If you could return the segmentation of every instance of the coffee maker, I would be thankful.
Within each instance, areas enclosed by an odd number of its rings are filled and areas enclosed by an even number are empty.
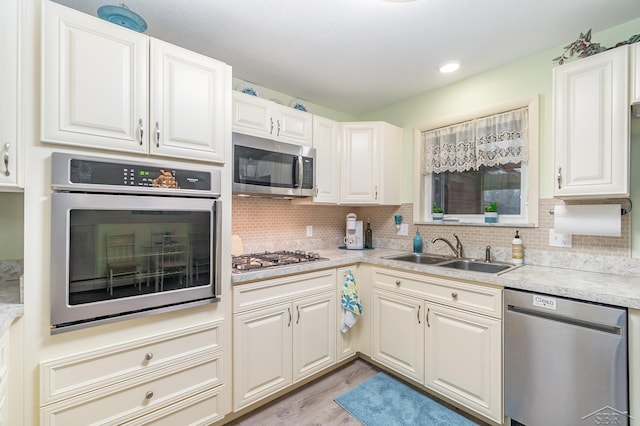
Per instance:
[[[346,217],[346,235],[344,239],[346,249],[363,249],[363,221],[358,221],[355,213],[349,213]]]

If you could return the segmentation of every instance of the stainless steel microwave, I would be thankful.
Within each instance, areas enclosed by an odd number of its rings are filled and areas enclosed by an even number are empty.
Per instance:
[[[279,197],[306,197],[315,195],[315,170],[316,152],[314,148],[275,141],[269,139],[236,133],[233,133],[233,193],[237,195],[255,195]]]

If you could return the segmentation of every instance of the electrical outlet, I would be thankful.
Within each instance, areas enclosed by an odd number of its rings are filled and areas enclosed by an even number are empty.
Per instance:
[[[549,229],[549,246],[557,247],[570,248],[572,247],[572,235],[570,234],[557,233],[554,229]]]
[[[397,235],[404,236],[408,236],[408,224],[401,224],[400,227],[397,232]]]
[[[312,237],[313,235],[313,226],[311,225],[307,225],[306,230],[306,236],[308,237]]]

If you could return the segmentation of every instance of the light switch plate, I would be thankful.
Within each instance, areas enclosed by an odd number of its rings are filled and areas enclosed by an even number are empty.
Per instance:
[[[549,229],[549,246],[555,247],[572,248],[572,235],[570,234],[557,233],[554,229]]]
[[[397,235],[404,236],[408,236],[408,224],[401,224],[399,230],[397,231]]]
[[[307,225],[306,230],[306,236],[308,237],[312,237],[313,235],[313,226],[311,225]]]

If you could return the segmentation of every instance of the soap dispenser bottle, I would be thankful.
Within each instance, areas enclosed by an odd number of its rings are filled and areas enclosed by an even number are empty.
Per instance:
[[[512,263],[519,265],[523,263],[523,243],[522,241],[517,230],[515,236],[512,242]]]
[[[416,253],[422,253],[423,245],[422,239],[420,234],[418,230],[416,230],[416,235],[414,236],[413,243],[413,252]]]

